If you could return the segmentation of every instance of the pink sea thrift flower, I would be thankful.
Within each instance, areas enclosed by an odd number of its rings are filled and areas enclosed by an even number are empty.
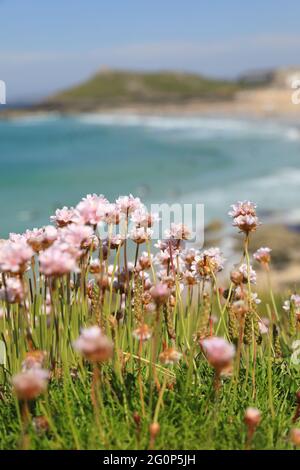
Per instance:
[[[128,237],[136,243],[139,244],[145,243],[145,242],[150,240],[153,232],[152,231],[151,229],[143,227],[138,227],[140,228],[136,228],[132,229]]]
[[[192,263],[192,270],[203,278],[207,278],[215,274],[220,271],[224,268],[224,258],[219,248],[210,248],[195,256],[194,260]]]
[[[266,247],[262,247],[258,249],[253,255],[254,258],[263,265],[268,265],[270,262],[271,258],[270,254],[272,250],[270,248]]]
[[[61,228],[66,226],[77,221],[79,217],[78,213],[73,207],[69,208],[65,206],[61,209],[57,209],[55,213],[55,215],[51,216],[50,219],[56,226]]]
[[[88,224],[94,226],[98,225],[105,217],[105,212],[108,201],[103,195],[90,194],[86,196],[86,197],[82,199],[76,207],[76,209],[79,214],[81,219],[84,224]]]
[[[245,422],[248,427],[257,427],[261,420],[261,412],[256,408],[252,407],[248,407],[246,410],[245,414],[244,419]]]
[[[29,267],[29,263],[34,254],[33,250],[31,248],[24,240],[14,242],[10,241],[6,241],[5,243],[0,245],[0,271],[5,272],[16,274],[21,274],[25,272]]]
[[[94,233],[92,227],[86,225],[70,224],[61,230],[59,236],[60,240],[74,247],[81,248],[83,244],[90,240]]]
[[[235,355],[235,349],[233,345],[227,342],[224,338],[216,337],[209,337],[209,338],[202,339],[200,343],[206,355],[208,361],[211,366],[215,368],[218,373],[220,373],[225,369],[226,369],[230,366]]]
[[[39,257],[40,267],[40,271],[47,276],[53,276],[57,277],[77,271],[76,257],[69,252],[63,250],[63,246],[58,245],[53,245],[45,251],[41,253]]]
[[[241,201],[231,206],[232,210],[228,213],[233,219],[233,226],[238,227],[242,232],[249,233],[256,230],[257,227],[260,223],[258,218],[256,214],[256,208],[257,206],[253,203],[249,201]]]
[[[247,264],[243,263],[239,268],[239,272],[243,275],[244,280],[244,284],[248,282],[248,268]],[[250,283],[255,284],[256,284],[256,280],[257,278],[255,270],[251,267],[253,266],[249,266],[249,271]]]
[[[116,203],[109,203],[105,205],[104,210],[104,221],[108,224],[112,224],[116,225],[119,224],[120,220],[120,210]]]
[[[14,376],[12,381],[15,393],[18,399],[27,401],[36,399],[41,394],[46,391],[48,383],[49,372],[41,368],[32,368],[18,374]]]
[[[165,304],[168,300],[170,296],[171,292],[167,285],[163,283],[158,283],[150,289],[150,293],[153,300],[157,306]]]
[[[139,258],[138,263],[138,268],[142,270],[146,270],[151,268],[153,261],[153,255],[146,252],[143,252]]]
[[[113,344],[111,340],[106,336],[98,326],[94,326],[83,329],[79,337],[74,343],[74,348],[78,351],[88,360],[92,362],[104,362],[111,358],[113,353]]]
[[[28,245],[36,252],[47,249],[57,238],[57,229],[52,226],[46,226],[39,229],[35,228],[32,230],[26,230],[25,234]]]
[[[127,216],[134,212],[142,207],[142,204],[139,197],[135,197],[131,194],[128,196],[120,196],[116,201],[117,206],[121,212]]]
[[[18,278],[14,277],[10,278],[6,278],[6,288],[3,286],[0,290],[0,300],[6,301],[9,303],[20,303],[24,300],[25,296],[24,288],[22,283]]]
[[[165,234],[166,238],[170,239],[169,238],[177,240],[187,240],[191,238],[191,232],[189,228],[184,224],[179,223],[179,224],[172,223],[171,226],[170,230],[166,230]]]
[[[136,210],[132,213],[131,220],[131,221],[137,225],[137,227],[142,227],[149,228],[153,226],[155,222],[159,221],[159,219],[158,214],[153,213],[149,213],[144,207],[140,207],[140,208]]]
[[[283,308],[286,312],[291,312],[289,311],[293,308],[296,315],[296,316],[300,318],[300,295],[296,294],[292,294],[289,300],[284,301]]]

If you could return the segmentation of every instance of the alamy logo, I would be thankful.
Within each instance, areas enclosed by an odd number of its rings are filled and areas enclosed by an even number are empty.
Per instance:
[[[300,363],[300,340],[297,340],[292,343],[292,350],[293,352],[291,356],[291,360],[292,364],[297,365],[299,365]]]
[[[299,105],[300,103],[300,78],[296,78],[292,81],[291,86],[291,88],[295,90],[292,94],[291,99],[293,104],[295,105]]]
[[[6,85],[4,81],[2,80],[0,80],[0,105],[5,105],[6,103]]]
[[[3,365],[1,366],[6,366],[6,350],[5,343],[2,341],[0,341],[0,366]]]

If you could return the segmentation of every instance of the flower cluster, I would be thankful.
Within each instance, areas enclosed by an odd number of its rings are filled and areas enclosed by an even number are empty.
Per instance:
[[[257,206],[253,203],[249,201],[240,201],[230,207],[233,209],[227,214],[233,218],[233,226],[238,227],[241,232],[248,234],[251,232],[255,231],[260,223],[256,213],[256,208]]]

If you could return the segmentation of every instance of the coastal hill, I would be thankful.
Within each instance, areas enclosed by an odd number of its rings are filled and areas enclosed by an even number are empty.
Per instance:
[[[292,101],[292,96],[295,91],[291,84],[296,80],[300,81],[300,67],[289,68],[250,72],[242,75],[234,80],[216,79],[193,73],[168,71],[142,72],[102,69],[92,77],[77,85],[57,93],[30,108],[0,109],[0,118],[4,119],[25,114],[53,111],[63,113],[100,112],[122,112],[172,114],[204,114],[236,116],[273,117],[279,117],[299,119],[300,105],[296,106]]]
[[[85,82],[58,93],[42,102],[37,108],[48,111],[73,112],[112,110],[121,110],[138,112],[195,113],[220,113],[232,115],[288,116],[299,117],[300,106],[295,106],[292,102],[292,81],[300,78],[300,67],[291,68],[252,72],[242,75],[235,80],[222,80],[205,77],[199,74],[167,71],[149,72],[138,72],[103,69]]]
[[[236,92],[241,88],[237,82],[206,78],[200,75],[190,73],[168,72],[147,72],[117,71],[103,70],[98,73],[83,83],[61,92],[46,100],[42,105],[56,110],[87,110],[104,107],[118,107],[135,104],[161,104],[170,103],[181,104],[192,100],[213,101],[224,101],[233,99]]]

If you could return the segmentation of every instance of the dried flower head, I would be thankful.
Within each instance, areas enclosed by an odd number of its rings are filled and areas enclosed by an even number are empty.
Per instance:
[[[182,354],[172,347],[165,349],[159,356],[160,361],[164,364],[167,365],[171,365],[175,364],[179,362],[182,356]]]
[[[42,368],[44,364],[46,357],[46,351],[35,350],[26,353],[25,358],[22,363],[22,371],[28,370],[34,368]]]
[[[143,342],[148,340],[151,338],[152,334],[151,330],[147,324],[143,324],[134,330],[132,334],[134,338],[138,340]]]

